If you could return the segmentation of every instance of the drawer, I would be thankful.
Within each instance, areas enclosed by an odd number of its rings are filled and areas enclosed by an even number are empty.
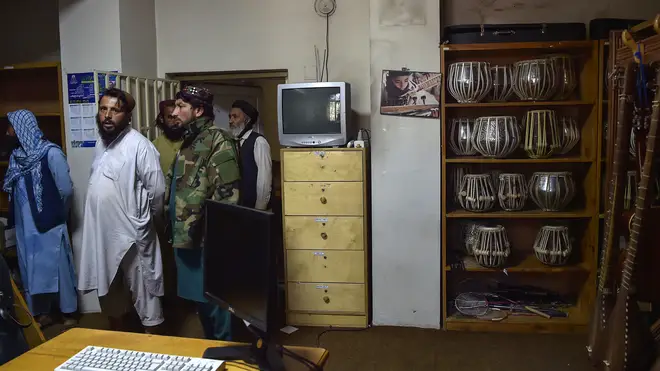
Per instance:
[[[286,321],[287,325],[298,326],[314,326],[346,328],[366,328],[368,324],[367,315],[353,315],[331,314],[322,314],[293,312],[288,312],[286,315]]]
[[[338,151],[321,151],[283,151],[282,155],[283,171],[283,181],[363,181],[363,151],[350,151],[346,150]]]
[[[319,215],[358,216],[363,216],[363,182],[330,182],[326,183],[316,182],[285,182],[283,185],[283,203],[285,215],[300,215],[315,216]]]
[[[366,314],[366,293],[364,284],[340,284],[324,283],[320,284],[312,283],[289,283],[287,286],[287,307],[289,311],[315,312],[328,312],[341,313]]]
[[[339,217],[285,216],[284,219],[285,231],[284,233],[285,245],[287,249],[324,249],[347,250],[364,250],[364,226],[363,217]]]
[[[365,283],[365,255],[364,251],[345,251],[323,250],[287,250],[286,255],[286,261],[287,281],[292,282],[330,282],[353,283]]]

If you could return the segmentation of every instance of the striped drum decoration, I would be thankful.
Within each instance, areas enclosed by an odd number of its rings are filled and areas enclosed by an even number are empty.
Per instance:
[[[553,154],[561,149],[561,140],[559,128],[557,121],[555,112],[552,110],[532,110],[527,112],[523,120],[523,124],[525,132],[524,149],[530,158],[536,159],[549,157]]]
[[[559,154],[566,154],[572,150],[576,146],[580,139],[581,134],[577,126],[577,123],[575,119],[571,117],[563,117],[559,120],[560,140],[560,148],[558,151]]]
[[[472,247],[475,259],[480,266],[491,268],[495,268],[504,265],[511,251],[510,245],[506,231],[503,226],[498,225],[493,227],[481,226],[476,226],[475,237],[475,241]]]
[[[463,209],[475,212],[484,212],[493,208],[495,204],[496,194],[490,174],[464,174],[458,196],[459,203]]]
[[[487,157],[502,158],[507,156],[514,152],[519,146],[521,139],[520,130],[515,116],[494,116],[490,117],[480,117],[475,120],[475,127],[474,146],[479,153]]]
[[[499,183],[498,198],[501,208],[506,211],[515,211],[522,210],[526,204],[528,190],[525,178],[523,174],[518,174],[504,173],[499,175]]]
[[[549,100],[557,91],[558,80],[557,65],[550,59],[533,59],[521,61],[514,63],[514,91],[521,100],[529,100],[536,101]]]
[[[538,260],[544,264],[553,266],[564,265],[568,262],[572,251],[572,243],[566,226],[543,226],[539,231],[536,237],[533,245],[533,249]]]
[[[458,62],[449,65],[449,72],[447,76],[447,87],[450,94],[455,98],[458,103],[478,103],[484,99],[490,91],[492,87],[492,78],[489,63],[485,62]]]
[[[489,96],[489,101],[500,102],[504,102],[510,99],[513,94],[513,71],[511,65],[495,65],[490,68],[493,82],[493,87]]]
[[[576,193],[576,188],[571,172],[534,172],[531,178],[528,187],[530,197],[535,204],[544,211],[560,211],[566,207],[572,200]]]
[[[474,128],[474,121],[467,118],[456,118],[451,121],[449,137],[449,144],[450,148],[456,155],[461,156],[475,155],[477,151],[473,144]]]

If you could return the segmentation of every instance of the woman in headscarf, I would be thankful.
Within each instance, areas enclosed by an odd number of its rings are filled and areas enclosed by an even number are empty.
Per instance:
[[[64,317],[66,326],[73,326],[76,322],[74,315],[77,310],[77,294],[75,286],[75,275],[67,226],[67,221],[73,188],[66,157],[60,147],[45,139],[34,114],[26,109],[8,113],[9,126],[7,132],[7,144],[11,152],[8,169],[5,175],[3,190],[9,194],[9,226],[15,226],[16,232],[19,268],[27,302],[30,310],[42,327],[53,323],[50,313],[55,309],[59,309]],[[58,304],[58,308],[53,308],[53,304]]]

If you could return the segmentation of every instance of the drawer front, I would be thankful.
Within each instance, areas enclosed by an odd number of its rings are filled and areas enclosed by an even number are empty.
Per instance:
[[[363,216],[363,182],[336,182],[332,183],[310,182],[285,182],[283,186],[283,197],[284,211],[285,215],[302,215],[315,216],[320,215]]]
[[[283,181],[363,181],[363,155],[362,151],[321,151],[284,151],[282,156],[283,170]]]
[[[363,217],[336,217],[284,216],[285,234],[285,245],[287,249],[324,249],[347,250],[364,250],[364,230]]]
[[[294,326],[318,326],[327,327],[329,326],[343,328],[366,328],[368,324],[367,315],[351,315],[329,314],[319,314],[295,312],[288,312],[286,316],[286,324]]]
[[[305,283],[290,283],[287,285],[288,311],[316,312],[328,312],[341,313],[362,314],[366,313],[365,284],[339,284],[325,283],[321,284]]]
[[[287,282],[330,282],[353,283],[365,283],[365,257],[363,251],[344,251],[322,250],[287,250],[286,255]]]

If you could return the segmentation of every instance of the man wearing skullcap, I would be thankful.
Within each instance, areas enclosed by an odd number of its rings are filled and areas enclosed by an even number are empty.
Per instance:
[[[102,311],[108,316],[113,330],[127,330],[125,323],[131,304],[137,313],[147,333],[160,333],[159,325],[164,321],[160,298],[163,294],[163,277],[160,246],[154,226],[155,218],[162,217],[165,188],[165,184],[157,150],[149,140],[130,126],[135,101],[131,95],[119,89],[112,88],[104,91],[98,105],[97,123],[100,139],[96,145],[85,205],[78,283],[79,290],[88,291],[97,289]]]
[[[231,314],[204,298],[203,286],[203,264],[202,257],[204,229],[203,211],[205,199],[234,203],[238,202],[238,189],[240,178],[236,151],[233,139],[214,125],[213,96],[207,89],[191,86],[187,86],[176,94],[176,105],[173,114],[185,131],[183,143],[166,177],[168,214],[171,238],[175,253],[179,297],[196,302],[198,306],[198,312],[206,339],[231,340]]]
[[[11,151],[9,166],[5,175],[3,190],[9,194],[9,215],[8,226],[16,229],[18,265],[28,307],[42,327],[52,324],[51,309],[58,309],[64,314],[66,327],[77,323],[73,315],[77,310],[77,292],[75,288],[75,273],[67,225],[73,189],[66,157],[60,147],[44,138],[34,114],[26,109],[8,113],[9,126],[7,132],[8,146]]]
[[[239,142],[240,150],[239,150],[241,178],[239,197],[239,205],[262,210],[268,209],[272,190],[272,165],[270,147],[265,137],[254,130],[254,126],[257,122],[259,115],[258,110],[245,100],[238,100],[233,103],[229,116],[229,124],[233,134]]]

